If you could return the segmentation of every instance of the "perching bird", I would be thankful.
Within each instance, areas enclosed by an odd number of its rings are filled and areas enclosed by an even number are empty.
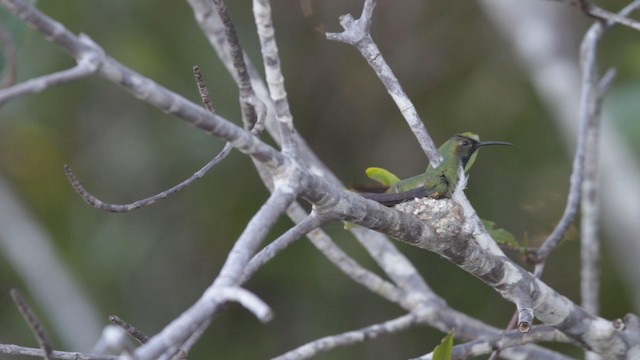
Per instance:
[[[376,178],[376,174],[383,176],[389,176],[397,180],[387,181],[388,189],[383,193],[359,193],[364,197],[375,201],[387,206],[391,206],[418,198],[429,197],[434,199],[451,198],[459,179],[459,172],[462,167],[467,172],[475,160],[476,152],[479,147],[490,145],[513,145],[507,142],[491,141],[480,142],[476,134],[468,132],[455,135],[439,148],[439,152],[443,159],[442,163],[435,169],[430,164],[423,174],[400,180],[394,175],[383,169],[377,168],[367,168],[367,175]]]

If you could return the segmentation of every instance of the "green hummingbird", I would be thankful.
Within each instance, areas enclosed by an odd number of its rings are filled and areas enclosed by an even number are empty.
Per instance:
[[[386,170],[379,168],[370,168],[366,170],[368,176],[388,187],[384,193],[359,193],[364,197],[387,206],[391,206],[418,198],[429,197],[434,199],[451,198],[459,179],[460,167],[467,173],[475,160],[478,148],[489,145],[512,145],[511,143],[498,141],[490,141],[480,142],[478,135],[468,132],[455,135],[443,144],[438,150],[443,159],[442,163],[435,169],[430,164],[424,173],[402,180]]]

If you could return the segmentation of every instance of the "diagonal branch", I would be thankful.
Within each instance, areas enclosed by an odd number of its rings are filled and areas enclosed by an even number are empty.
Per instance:
[[[308,234],[310,232],[317,229],[333,219],[325,217],[319,217],[316,213],[312,213],[303,220],[287,231],[281,236],[265,247],[252,258],[245,268],[242,282],[247,281],[244,279],[249,279],[257,270],[294,242]]]
[[[225,35],[228,40],[227,43],[234,67],[240,93],[240,100],[241,110],[244,128],[248,130],[253,128],[256,122],[258,117],[256,113],[258,106],[255,102],[259,101],[256,97],[249,78],[247,68],[244,60],[243,51],[238,38],[235,28],[228,13],[226,6],[222,0],[213,0],[216,10],[224,25]],[[264,105],[260,104],[261,111],[266,111]]]
[[[97,71],[97,67],[89,61],[79,61],[78,65],[70,69],[65,70],[46,75],[26,81],[22,83],[0,90],[0,107],[12,100],[20,97],[39,93],[55,86],[61,85],[79,80],[92,74]]]
[[[420,316],[413,314],[407,314],[397,318],[360,329],[318,339],[301,346],[282,355],[276,357],[271,360],[296,360],[307,359],[321,354],[339,347],[347,346],[355,344],[387,334],[391,334],[406,330],[422,322]]]
[[[10,292],[12,298],[23,318],[28,325],[36,339],[43,353],[43,358],[46,360],[52,360],[52,346],[47,334],[39,320],[28,305],[19,291],[14,288]]]
[[[121,328],[131,337],[136,340],[141,344],[148,342],[148,337],[142,332],[122,319],[115,315],[109,316],[109,321],[115,325],[119,326]]]
[[[368,62],[378,76],[404,117],[433,167],[437,167],[441,163],[442,158],[410,99],[405,92],[389,66],[381,55],[380,51],[369,33],[375,0],[366,0],[363,9],[363,13],[357,21],[349,14],[340,17],[340,24],[345,30],[341,33],[326,33],[327,39],[346,43],[354,46]]]
[[[607,22],[610,24],[618,24],[626,26],[636,30],[640,31],[640,22],[629,18],[624,14],[618,13],[618,14],[610,12],[597,6],[586,0],[574,0],[579,8],[587,15]]]
[[[218,293],[223,289],[239,285],[244,269],[260,244],[264,239],[273,225],[296,197],[298,182],[276,182],[276,188],[269,198],[253,217],[231,250],[222,269],[212,285],[207,289],[199,300],[182,314],[165,327],[162,331],[136,350],[134,354],[137,360],[155,359],[165,353],[173,354],[196,333],[201,331],[202,325],[208,323],[210,318],[220,307],[223,303]]]
[[[79,61],[85,59],[98,67],[97,74],[123,87],[132,93],[135,97],[179,118],[192,125],[211,134],[226,140],[234,147],[258,161],[265,164],[271,169],[275,169],[284,162],[284,157],[274,149],[243,129],[228,121],[219,115],[211,113],[181,96],[163,87],[151,80],[126,67],[104,53],[103,49],[85,35],[77,36],[69,31],[62,25],[26,3],[22,0],[0,0],[0,4],[4,5],[8,10],[39,31],[55,44]]]

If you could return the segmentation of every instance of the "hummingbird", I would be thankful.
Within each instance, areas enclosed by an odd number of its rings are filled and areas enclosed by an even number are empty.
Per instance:
[[[479,147],[493,145],[504,145],[511,146],[511,143],[499,141],[487,141],[481,142],[476,134],[467,132],[460,134],[456,134],[442,145],[438,150],[443,159],[442,163],[434,169],[430,164],[424,173],[402,180],[397,179],[397,177],[386,170],[378,168],[368,168],[367,173],[370,177],[374,177],[374,172],[384,177],[393,179],[386,182],[389,186],[384,193],[371,193],[363,192],[359,194],[368,199],[373,200],[387,206],[391,206],[418,198],[430,197],[434,199],[451,198],[459,180],[460,168],[467,172],[475,160]]]

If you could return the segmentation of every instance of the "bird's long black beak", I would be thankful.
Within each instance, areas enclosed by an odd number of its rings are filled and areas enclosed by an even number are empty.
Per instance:
[[[491,145],[498,145],[513,146],[513,144],[508,142],[496,141],[485,141],[483,142],[479,142],[477,145],[477,147],[479,147]]]

